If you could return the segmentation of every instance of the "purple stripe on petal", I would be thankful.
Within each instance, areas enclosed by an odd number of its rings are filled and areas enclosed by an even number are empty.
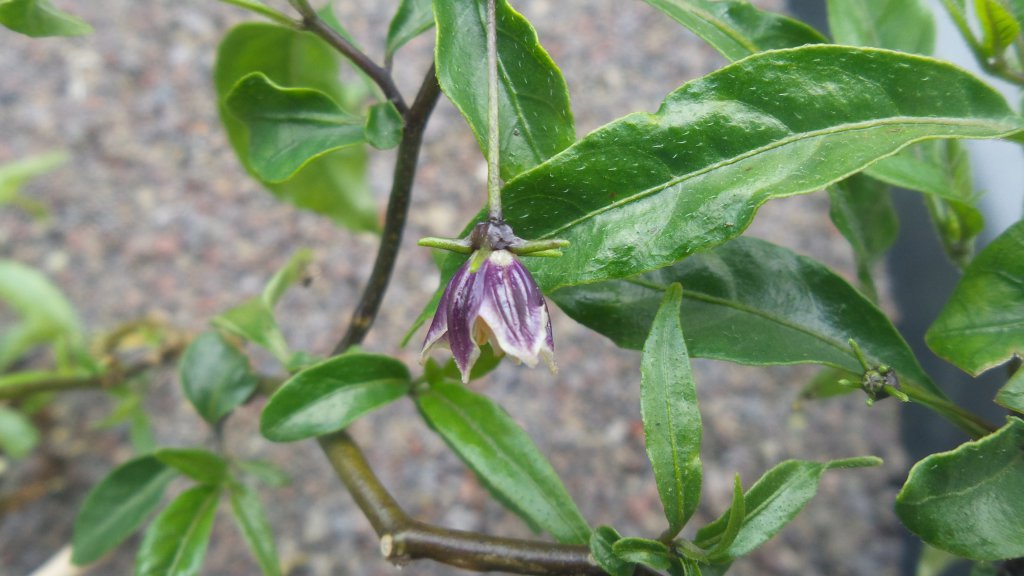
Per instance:
[[[434,316],[424,341],[421,351],[421,364],[425,362],[432,349],[438,344],[447,344],[447,310],[450,297],[452,283],[464,272],[462,267],[456,273],[452,280],[446,287],[439,302]]]
[[[468,381],[468,373],[481,352],[473,339],[473,326],[483,300],[483,265],[476,273],[469,271],[471,259],[462,266],[449,284],[448,289],[451,293],[447,308],[448,342],[457,366],[462,374],[464,382]]]
[[[480,316],[492,330],[497,347],[531,367],[536,365],[540,348],[544,345],[546,312],[544,306],[543,298],[529,274],[511,254],[505,251],[496,252],[488,261],[489,266],[486,272],[485,291],[485,301],[480,310]]]

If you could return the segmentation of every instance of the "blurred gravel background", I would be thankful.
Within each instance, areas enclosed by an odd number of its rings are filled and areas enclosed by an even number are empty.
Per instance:
[[[278,311],[293,347],[326,354],[340,334],[372,262],[376,238],[337,229],[326,219],[277,203],[240,169],[217,119],[211,72],[218,40],[247,14],[212,0],[55,2],[92,23],[97,33],[85,38],[32,40],[0,29],[0,163],[59,148],[73,155],[68,166],[31,184],[24,192],[51,207],[52,218],[40,223],[11,208],[0,212],[0,256],[41,268],[68,294],[92,332],[107,329],[151,313],[190,331],[201,331],[211,316],[259,292],[263,283],[299,246],[315,248],[320,272],[311,288],[290,291]],[[760,369],[696,360],[695,366],[705,425],[705,495],[694,526],[715,517],[728,506],[733,473],[739,471],[748,487],[765,469],[786,458],[828,459],[873,453],[886,459],[884,468],[828,473],[817,498],[776,539],[734,567],[733,574],[895,575],[901,549],[891,503],[908,465],[899,446],[896,405],[885,401],[868,411],[859,395],[793,410],[797,390],[816,371],[811,367]],[[519,420],[550,458],[591,523],[610,523],[626,534],[655,535],[663,529],[656,490],[643,447],[638,401],[639,354],[621,350],[554,310],[560,374],[504,366],[478,385]],[[725,63],[711,48],[643,2],[522,0],[513,3],[537,26],[539,37],[567,77],[580,135],[630,111],[656,109],[663,96],[682,83]],[[112,404],[97,392],[65,394],[39,419],[46,432],[40,449],[0,478],[3,493],[35,483],[47,494],[0,518],[0,576],[28,575],[69,541],[75,511],[89,487],[113,466],[131,457],[125,429],[95,430],[91,426]],[[292,575],[397,574],[380,556],[375,536],[312,442],[273,446],[256,433],[260,402],[241,408],[227,426],[227,447],[233,454],[266,458],[289,470],[295,481],[286,488],[263,492],[284,562]],[[437,284],[437,273],[427,252],[414,246],[420,235],[452,235],[483,202],[484,162],[465,123],[448,101],[441,100],[427,132],[409,224],[395,277],[366,348],[390,354]],[[442,525],[508,536],[530,536],[524,525],[488,498],[476,480],[421,422],[410,402],[398,402],[352,427],[382,479],[413,516]],[[750,232],[818,258],[850,278],[852,256],[827,218],[827,197],[820,194],[773,203],[762,211]],[[208,431],[181,395],[172,369],[156,374],[148,401],[158,441],[171,446],[209,443]],[[384,33],[397,1],[334,1],[339,18],[379,61]],[[245,575],[259,572],[226,512],[217,521],[203,574]],[[430,60],[433,38],[428,33],[402,51],[395,66],[399,85],[411,95]],[[374,153],[370,174],[382,211],[394,154]],[[130,574],[136,537],[91,574]],[[409,574],[440,575],[458,571],[423,561],[403,569]],[[400,356],[413,365],[418,351],[411,345]],[[781,0],[754,3],[781,10]]]

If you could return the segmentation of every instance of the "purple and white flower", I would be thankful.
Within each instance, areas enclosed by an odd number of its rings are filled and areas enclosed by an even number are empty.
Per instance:
[[[424,360],[436,345],[450,348],[464,383],[468,382],[470,371],[480,354],[480,345],[490,342],[496,355],[506,354],[533,368],[541,358],[553,373],[557,370],[553,358],[554,347],[549,314],[544,297],[529,272],[509,250],[484,248],[482,252],[477,252],[459,268],[445,289],[423,345],[422,356]]]

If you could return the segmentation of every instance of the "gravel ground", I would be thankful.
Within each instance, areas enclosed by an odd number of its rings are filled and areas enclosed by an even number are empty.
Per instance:
[[[338,229],[325,219],[277,203],[241,171],[217,119],[210,76],[217,42],[245,14],[217,3],[172,0],[80,2],[57,2],[94,24],[97,34],[85,38],[32,40],[0,30],[0,163],[58,148],[71,153],[70,165],[30,185],[25,191],[50,207],[53,217],[40,223],[12,209],[0,212],[0,255],[41,268],[68,294],[90,330],[104,330],[150,313],[197,333],[211,316],[258,292],[265,279],[298,247],[314,247],[320,272],[311,288],[289,292],[279,308],[287,336],[296,348],[325,353],[338,337],[372,261],[375,238]],[[740,471],[747,486],[766,468],[786,458],[830,459],[871,453],[887,459],[884,468],[826,474],[819,495],[786,531],[733,569],[734,574],[894,574],[899,556],[898,527],[890,505],[907,466],[898,442],[898,413],[890,401],[867,410],[858,396],[792,410],[799,385],[816,372],[810,367],[760,369],[696,360],[695,367],[705,425],[705,496],[694,523],[698,526],[728,507],[732,475]],[[644,454],[638,404],[639,354],[618,348],[553,311],[560,375],[504,366],[478,386],[508,409],[549,456],[590,522],[613,524],[623,533],[654,536],[663,528],[655,485]],[[654,111],[664,95],[685,81],[719,68],[724,62],[710,47],[641,2],[531,0],[514,3],[535,23],[542,41],[567,76],[580,135],[635,109]],[[48,493],[0,519],[0,575],[28,574],[69,541],[74,512],[88,489],[111,467],[131,456],[124,429],[96,430],[89,424],[107,413],[111,403],[95,393],[65,394],[41,418],[46,431],[41,449],[5,475],[4,492],[35,483]],[[226,447],[235,454],[269,459],[291,472],[293,484],[264,494],[285,565],[292,575],[362,574],[393,575],[397,570],[380,559],[373,533],[312,442],[274,446],[256,434],[259,408],[257,403],[240,409],[226,430]],[[465,123],[450,104],[442,100],[428,128],[403,254],[367,349],[390,353],[436,285],[438,275],[428,254],[414,245],[420,235],[451,235],[482,203],[484,163]],[[527,527],[488,498],[472,475],[419,420],[410,402],[399,402],[352,426],[383,480],[412,515],[425,521],[500,535],[529,537]],[[818,194],[774,203],[763,210],[750,232],[817,257],[849,277],[853,273],[849,251],[827,219],[827,198]],[[166,446],[208,443],[207,430],[183,399],[171,369],[156,375],[148,401],[158,441]],[[203,574],[241,575],[258,573],[227,514],[220,515]],[[339,17],[376,58],[395,1],[338,2]],[[399,85],[411,94],[430,58],[431,36],[410,43],[395,66]],[[383,207],[394,154],[375,153],[371,171],[373,189]],[[132,540],[91,574],[129,574],[137,540]],[[420,562],[404,570],[425,576],[457,572],[444,566]],[[410,346],[400,356],[413,364],[417,352]],[[777,10],[781,1],[756,2]]]

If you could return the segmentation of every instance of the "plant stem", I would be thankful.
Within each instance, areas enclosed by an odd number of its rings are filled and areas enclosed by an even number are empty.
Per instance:
[[[318,439],[332,466],[380,538],[382,554],[391,562],[400,564],[417,559],[430,559],[467,570],[482,571],[501,571],[522,574],[553,575],[581,574],[596,575],[605,573],[590,560],[588,547],[527,540],[492,537],[463,531],[441,528],[416,521],[407,515],[375,475],[361,451],[348,434],[342,431]]]
[[[905,386],[901,389],[911,400],[928,407],[964,431],[973,439],[981,438],[993,432],[998,428],[980,417],[944,398],[939,397],[915,385],[913,386]]]
[[[488,192],[488,209],[490,218],[496,220],[502,220],[500,181],[500,144],[498,102],[497,58],[496,19],[496,0],[487,0],[487,28],[486,35],[487,41],[488,93],[488,139],[487,154],[488,176],[487,186]]]
[[[345,334],[334,348],[333,355],[340,354],[353,345],[361,343],[376,317],[395,264],[407,216],[411,193],[424,131],[428,120],[440,94],[434,66],[431,66],[412,105],[404,115],[405,126],[402,140],[398,148],[392,185],[381,239],[373,269]]]
[[[301,28],[314,34],[321,38],[346,57],[376,83],[401,114],[406,117],[409,110],[389,71],[372,61],[369,57],[327,24],[312,7],[307,0],[290,0],[291,5],[302,15]]]

